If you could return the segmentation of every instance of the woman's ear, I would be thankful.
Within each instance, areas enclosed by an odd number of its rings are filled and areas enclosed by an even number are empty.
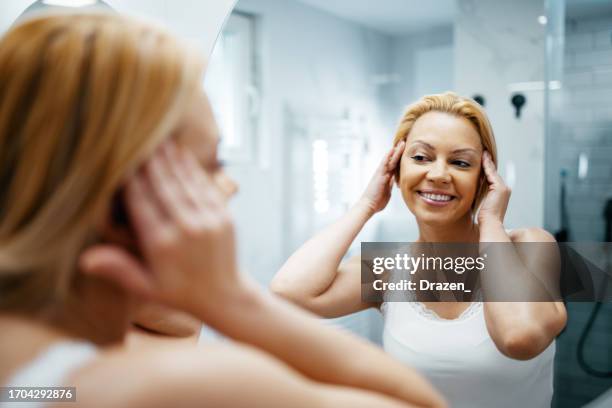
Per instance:
[[[99,244],[88,248],[80,254],[78,261],[78,270],[82,274],[102,279],[114,284],[128,292],[141,297],[149,298],[153,295],[154,287],[153,277],[144,264],[128,251],[116,245],[104,244]]]
[[[139,246],[136,238],[133,232],[126,207],[125,208],[123,191],[119,190],[112,198],[110,209],[107,214],[104,220],[98,227],[98,231],[101,241],[106,244],[110,244],[119,246],[131,253],[137,258],[141,258]]]

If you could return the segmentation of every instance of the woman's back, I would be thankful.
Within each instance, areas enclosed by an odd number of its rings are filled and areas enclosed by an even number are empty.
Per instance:
[[[381,406],[400,408],[406,406],[388,399],[384,400],[368,392],[328,386],[307,380],[281,361],[250,347],[238,344],[207,344],[200,347],[168,344],[134,350],[118,347],[96,349],[92,344],[65,337],[55,330],[25,319],[4,316],[0,318],[0,331],[13,333],[0,341],[0,386],[73,387],[76,400],[52,406],[99,408],[113,407],[122,408],[165,408],[169,406],[194,407],[208,406],[217,407],[282,407],[353,406],[358,407]],[[0,407],[22,407],[24,402],[0,403]],[[27,407],[49,406],[47,402],[38,406],[32,403]]]

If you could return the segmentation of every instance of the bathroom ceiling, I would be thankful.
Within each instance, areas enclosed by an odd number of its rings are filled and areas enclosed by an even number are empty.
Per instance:
[[[303,3],[345,19],[349,20],[391,35],[398,35],[410,33],[438,26],[453,24],[457,9],[456,0],[437,0],[433,1],[415,0],[297,0]],[[583,18],[612,15],[612,0],[566,0],[566,17],[571,18]]]
[[[330,13],[342,18],[356,22],[366,26],[391,35],[399,35],[418,31],[433,27],[452,24],[456,10],[456,0],[437,0],[433,1],[413,0],[298,0],[301,2]]]

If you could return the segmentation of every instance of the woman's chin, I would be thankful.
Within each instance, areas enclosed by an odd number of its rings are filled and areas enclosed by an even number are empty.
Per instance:
[[[430,214],[424,214],[418,215],[416,217],[419,224],[424,224],[429,226],[440,227],[446,226],[452,223],[452,218],[442,217]]]
[[[426,224],[432,226],[447,226],[456,222],[466,216],[466,212],[464,211],[450,210],[452,211],[441,211],[438,209],[435,210],[418,208],[416,211],[412,211],[419,223]]]

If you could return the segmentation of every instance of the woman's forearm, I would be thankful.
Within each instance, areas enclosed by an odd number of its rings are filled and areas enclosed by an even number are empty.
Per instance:
[[[530,359],[545,349],[559,332],[565,324],[565,308],[554,301],[558,299],[558,293],[554,293],[554,283],[548,282],[555,272],[547,269],[554,268],[554,260],[543,259],[547,256],[554,259],[554,255],[539,249],[537,262],[529,262],[521,258],[501,223],[493,223],[480,226],[481,251],[488,253],[488,263],[492,264],[487,270],[482,280],[485,297],[492,300],[485,303],[485,316],[488,330],[497,347],[507,356],[518,359]],[[533,245],[542,245],[542,242],[534,242]]]
[[[293,300],[298,300],[303,297],[316,297],[325,291],[333,281],[343,257],[353,241],[373,213],[372,209],[364,201],[359,201],[340,219],[317,234],[303,245],[289,258],[276,275],[270,285],[271,290]]]
[[[352,335],[322,324],[317,318],[283,300],[263,293],[259,289],[247,284],[241,296],[238,290],[219,300],[220,304],[202,309],[200,316],[207,324],[235,340],[250,344],[275,356],[313,380],[326,383],[356,387],[381,393],[421,406],[444,406],[444,401],[425,380],[412,370],[392,359],[380,349]]]

